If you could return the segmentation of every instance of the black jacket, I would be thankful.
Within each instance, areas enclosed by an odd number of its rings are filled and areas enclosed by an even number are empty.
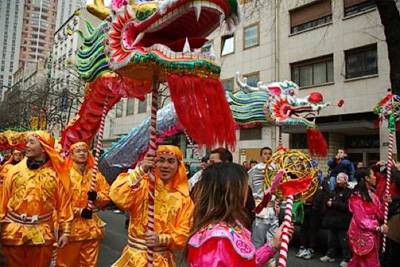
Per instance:
[[[337,186],[334,191],[332,195],[332,206],[330,207],[327,206],[327,211],[323,223],[325,227],[342,229],[343,230],[347,230],[350,224],[351,219],[352,215],[349,210],[348,206],[348,202],[349,198],[352,193],[352,190],[348,188],[344,188]]]

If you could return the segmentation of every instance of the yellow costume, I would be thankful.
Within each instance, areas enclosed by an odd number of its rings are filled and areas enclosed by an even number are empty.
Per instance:
[[[71,193],[69,180],[62,163],[62,158],[53,150],[54,138],[49,134],[42,131],[38,131],[31,134],[33,137],[37,138],[49,157],[49,160],[36,169],[28,169],[26,158],[12,168],[8,174],[4,184],[3,193],[0,205],[0,213],[2,248],[8,262],[8,267],[20,267],[25,266],[36,267],[47,267],[50,265],[53,246],[55,241],[54,224],[60,225],[60,231],[59,235],[68,235],[70,231],[70,223],[73,218],[72,207],[70,201],[70,193]]]
[[[165,185],[159,177],[157,168],[155,174],[156,179],[155,196],[155,220],[154,231],[159,234],[161,246],[154,248],[153,265],[156,267],[176,266],[174,255],[171,250],[182,250],[185,246],[190,232],[193,207],[193,203],[189,195],[188,183],[185,169],[182,159],[182,154],[178,147],[172,146],[159,146],[157,153],[173,153],[179,161],[179,168],[171,182]],[[127,266],[138,267],[147,266],[147,256],[145,238],[145,234],[147,230],[147,219],[149,175],[144,173],[141,167],[137,167],[132,173],[119,175],[115,182],[111,185],[110,198],[120,209],[130,212],[130,223],[128,231],[128,244],[123,251],[121,257],[111,266],[118,267]]]
[[[57,261],[56,266],[75,267],[93,267],[97,266],[99,247],[99,240],[105,237],[104,228],[105,224],[99,217],[97,213],[93,213],[93,219],[86,219],[81,217],[81,210],[87,207],[88,203],[88,194],[92,177],[93,165],[93,155],[89,152],[89,159],[84,173],[72,162],[71,155],[67,158],[66,164],[70,171],[70,177],[73,189],[72,204],[74,212],[74,219],[71,226],[71,231],[68,244],[63,248],[58,250]],[[94,203],[97,209],[105,206],[109,201],[109,191],[110,187],[104,177],[98,171],[96,178],[97,180],[96,185],[97,199]],[[83,142],[78,142],[71,146],[70,151],[72,152],[76,147],[84,146],[89,151],[89,147]]]

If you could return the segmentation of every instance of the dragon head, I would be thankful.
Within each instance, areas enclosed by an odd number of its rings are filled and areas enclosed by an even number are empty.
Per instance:
[[[104,51],[109,67],[120,75],[138,80],[150,80],[156,75],[160,81],[166,81],[167,74],[190,75],[218,78],[220,73],[220,67],[216,64],[214,55],[201,52],[201,48],[207,41],[206,37],[224,21],[230,31],[240,22],[239,6],[236,0],[209,0],[205,1],[193,0],[138,1],[112,0],[111,7],[106,8],[103,1],[94,1],[94,4],[87,6],[88,11],[107,22],[103,25],[106,33]],[[96,75],[91,77],[95,79]]]
[[[299,98],[297,97],[299,90],[298,85],[290,81],[278,82],[266,85],[259,81],[256,88],[247,84],[246,78],[241,78],[240,73],[236,73],[236,80],[243,93],[239,93],[245,97],[246,97],[246,92],[256,92],[260,97],[264,95],[266,99],[264,99],[263,111],[267,122],[277,125],[302,125],[307,128],[316,128],[315,119],[320,110],[330,105],[329,101],[324,103],[322,94],[318,92],[313,92],[304,98]]]
[[[94,0],[93,4],[87,6],[87,10],[104,21],[94,29],[89,23],[85,23],[88,36],[77,30],[84,41],[77,53],[76,69],[83,80],[87,82],[85,98],[80,111],[78,121],[63,131],[62,142],[64,149],[75,140],[91,140],[99,128],[102,111],[107,99],[106,112],[123,97],[133,97],[143,100],[146,94],[157,89],[159,83],[168,82],[170,95],[180,122],[187,132],[191,136],[200,144],[211,146],[222,143],[234,148],[236,140],[233,121],[219,76],[221,70],[211,53],[203,53],[201,49],[207,40],[206,37],[224,21],[229,31],[240,23],[239,6],[236,0],[169,0],[161,1],[113,0],[110,7],[106,7],[103,0]]]

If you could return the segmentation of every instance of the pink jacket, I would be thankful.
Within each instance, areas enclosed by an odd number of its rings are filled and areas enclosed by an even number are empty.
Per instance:
[[[247,229],[240,225],[238,225],[233,227],[223,222],[218,224],[212,224],[200,230],[190,238],[188,245],[188,253],[189,265],[192,267],[229,267],[233,266],[238,267],[249,267],[262,266],[271,258],[275,255],[277,251],[271,247],[268,243],[256,251],[255,247],[251,242],[250,233]]]
[[[362,200],[358,193],[351,196],[349,200],[349,207],[350,211],[353,215],[348,232],[349,240],[352,250],[356,255],[361,256],[365,255],[371,252],[375,247],[379,245],[379,234],[376,230],[376,227],[380,225],[379,221],[383,220],[384,214],[384,208],[376,194],[370,192],[373,201],[370,202]]]

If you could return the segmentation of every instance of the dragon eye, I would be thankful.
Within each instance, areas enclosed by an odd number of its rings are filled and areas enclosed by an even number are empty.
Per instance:
[[[293,89],[292,88],[289,92],[289,93],[292,97],[295,93]]]

